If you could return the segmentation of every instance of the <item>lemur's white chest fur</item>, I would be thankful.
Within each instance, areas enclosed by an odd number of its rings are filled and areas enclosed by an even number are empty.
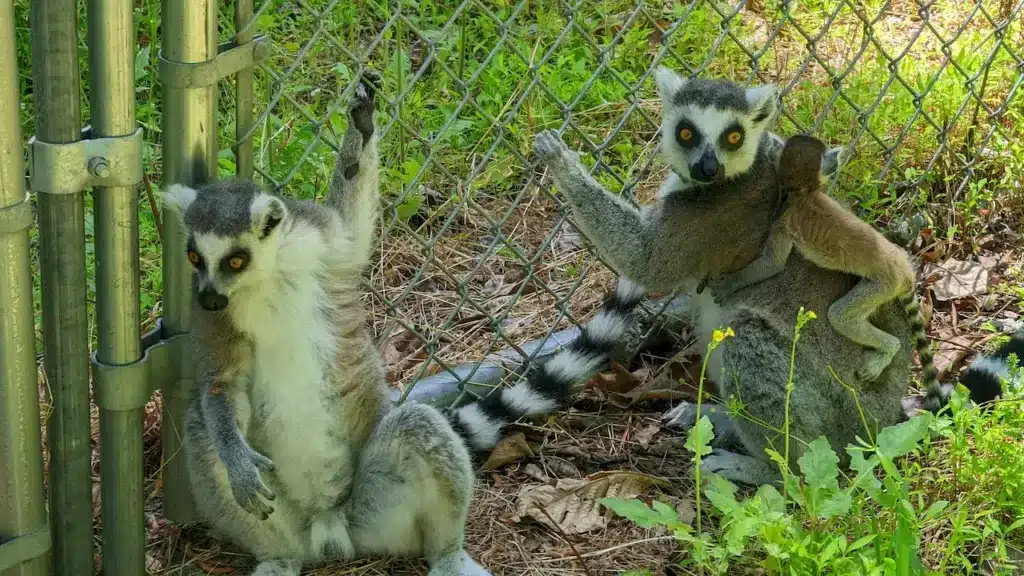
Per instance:
[[[338,475],[351,463],[347,446],[337,441],[338,416],[328,400],[336,394],[332,382],[337,351],[337,327],[332,325],[324,283],[328,277],[322,272],[340,248],[327,243],[320,232],[300,224],[285,234],[274,272],[260,291],[236,296],[231,303],[232,317],[239,329],[252,337],[254,346],[251,398],[252,422],[258,426],[247,431],[246,436],[274,462],[276,478],[285,485],[288,497],[307,505],[317,507],[334,501]],[[240,421],[247,415],[239,413]]]

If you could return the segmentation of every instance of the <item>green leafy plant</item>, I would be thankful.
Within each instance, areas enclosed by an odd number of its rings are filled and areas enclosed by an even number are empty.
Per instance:
[[[979,458],[968,439],[977,440],[984,427],[1024,424],[1019,412],[999,407],[984,412],[966,404],[966,391],[958,386],[949,402],[951,415],[923,413],[880,431],[875,439],[844,447],[849,459],[849,476],[840,467],[840,458],[824,436],[808,444],[797,462],[799,471],[788,471],[787,458],[772,453],[783,474],[782,489],[766,484],[744,498],[736,485],[717,475],[701,478],[699,459],[709,453],[714,432],[709,419],[698,410],[698,423],[690,432],[685,446],[694,454],[694,475],[702,497],[697,498],[696,528],[682,521],[673,507],[659,501],[604,499],[602,505],[645,528],[663,527],[669,530],[687,552],[682,564],[710,574],[748,573],[756,568],[772,575],[824,574],[878,576],[910,576],[947,573],[925,569],[922,541],[939,526],[953,529],[944,550],[932,550],[930,556],[940,566],[971,567],[972,548],[983,542],[994,547],[991,566],[1005,560],[1007,547],[1021,542],[1022,481],[1001,477],[985,487],[999,494],[998,504],[982,512],[928,488],[929,469],[919,465],[923,459],[954,458],[958,465],[980,466]],[[715,531],[704,531],[699,505],[705,498],[718,522]],[[801,310],[795,331],[794,348],[801,329],[815,314]],[[964,485],[961,494],[971,499],[982,495],[975,485]],[[1007,464],[1002,454],[999,469],[1024,470],[1024,463]],[[718,331],[708,350],[713,350],[732,330]],[[1024,457],[1024,441],[1019,440],[1009,453]]]

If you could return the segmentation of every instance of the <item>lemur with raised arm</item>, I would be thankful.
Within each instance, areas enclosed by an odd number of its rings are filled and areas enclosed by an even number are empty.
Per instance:
[[[712,281],[709,286],[716,298],[725,298],[735,291],[759,282],[781,272],[793,248],[814,264],[826,269],[850,273],[860,278],[858,284],[848,293],[828,307],[828,320],[836,331],[856,343],[866,347],[862,363],[856,374],[858,381],[872,383],[891,361],[902,345],[899,339],[873,326],[869,319],[883,303],[899,299],[915,329],[914,340],[921,361],[927,408],[936,409],[941,405],[941,391],[929,343],[920,316],[920,305],[914,293],[915,275],[908,254],[825,193],[822,186],[821,163],[827,148],[821,140],[805,135],[795,135],[786,140],[778,161],[778,180],[784,196],[783,212],[772,227],[761,256],[741,270]]]
[[[244,179],[214,183],[196,189],[174,184],[163,195],[165,205],[186,229],[188,259],[195,268],[193,344],[199,387],[187,406],[184,446],[193,494],[201,517],[218,533],[252,553],[259,562],[252,576],[297,576],[303,565],[375,555],[426,556],[432,576],[480,576],[489,574],[463,551],[464,526],[474,482],[470,453],[493,447],[503,426],[523,415],[549,411],[564,404],[573,383],[598,368],[627,326],[627,314],[643,295],[628,286],[616,292],[606,309],[589,323],[578,340],[530,372],[524,381],[446,415],[425,404],[390,405],[380,358],[366,329],[359,282],[373,252],[379,205],[377,136],[374,129],[375,73],[359,81],[324,205],[282,197]]]
[[[736,333],[708,357],[708,371],[723,398],[735,398],[742,406],[742,414],[733,417],[722,404],[705,404],[704,409],[714,424],[716,452],[702,459],[702,467],[739,483],[764,484],[780,477],[764,448],[780,445],[795,320],[800,309],[822,310],[851,290],[859,279],[852,275],[818,267],[795,252],[780,273],[716,301],[710,289],[695,290],[710,279],[740,270],[758,258],[782,204],[776,169],[781,139],[767,131],[778,109],[776,89],[770,85],[746,88],[724,80],[686,79],[662,67],[655,75],[663,107],[661,153],[672,171],[653,204],[639,209],[599,185],[554,132],[544,132],[536,138],[535,151],[572,209],[575,223],[614,270],[636,284],[658,291],[683,290],[691,293],[690,306],[700,349],[705,347],[718,327],[731,326]],[[847,444],[905,418],[901,402],[910,381],[912,363],[907,347],[900,349],[872,386],[853,395],[844,382],[856,383],[864,348],[837,333],[828,323],[812,322],[802,330],[792,375],[797,385],[791,396],[791,466],[795,467],[806,442],[825,435],[845,464]],[[915,331],[898,302],[881,305],[873,320],[877,327],[902,340],[910,340]],[[688,429],[696,420],[695,405],[684,402],[665,415],[671,425]],[[840,147],[826,151],[821,159],[820,178],[834,175],[845,158]],[[869,431],[853,415],[865,412]]]

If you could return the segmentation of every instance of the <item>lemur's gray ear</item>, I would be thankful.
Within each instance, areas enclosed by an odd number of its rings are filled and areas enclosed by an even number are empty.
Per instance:
[[[746,97],[752,113],[754,116],[754,121],[758,123],[769,122],[773,121],[778,110],[779,91],[777,87],[771,84],[767,84],[746,89]]]
[[[197,191],[190,187],[180,184],[172,184],[163,191],[158,194],[161,199],[165,209],[177,214],[182,215],[197,197]]]
[[[663,66],[659,66],[654,75],[661,99],[667,101],[685,85],[686,79],[673,71]]]
[[[261,239],[265,238],[271,234],[286,217],[288,212],[283,201],[279,198],[270,194],[258,194],[254,200],[250,208],[252,223],[252,229],[257,235]]]
[[[838,172],[841,167],[845,165],[850,155],[848,147],[842,146],[829,148],[823,155],[821,163],[820,175],[823,180],[830,178]]]

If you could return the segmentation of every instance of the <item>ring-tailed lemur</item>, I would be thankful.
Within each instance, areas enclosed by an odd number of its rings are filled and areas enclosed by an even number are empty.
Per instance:
[[[663,68],[656,77],[664,109],[661,151],[673,172],[653,205],[638,209],[602,188],[554,133],[538,135],[534,148],[573,210],[574,220],[616,272],[657,292],[681,289],[691,292],[711,277],[740,270],[758,257],[780,204],[773,150],[778,150],[778,139],[767,131],[777,109],[775,88],[766,85],[747,89],[726,81],[683,78]],[[737,482],[761,484],[778,479],[778,472],[764,449],[781,446],[783,408],[788,400],[794,406],[789,430],[794,440],[790,463],[794,468],[807,442],[825,435],[843,462],[847,461],[846,445],[866,436],[861,419],[850,417],[863,412],[872,433],[904,419],[902,400],[911,377],[911,356],[904,346],[871,387],[853,396],[843,383],[855,381],[863,350],[821,321],[804,326],[790,373],[794,323],[801,308],[822,311],[856,285],[856,276],[820,268],[794,253],[780,273],[716,302],[709,290],[698,291],[690,300],[699,346],[706,347],[715,329],[728,325],[736,332],[708,358],[708,371],[723,398],[735,397],[743,406],[743,413],[734,419],[722,405],[704,405],[714,424],[716,452],[702,460],[704,468]],[[905,341],[913,337],[906,312],[894,301],[880,308],[874,320],[879,328]],[[672,425],[687,428],[695,421],[695,405],[683,402],[665,416]],[[836,171],[846,155],[833,148],[822,161],[822,175]],[[791,395],[786,394],[790,376],[797,385]],[[744,454],[727,451],[730,446],[742,447]]]
[[[167,209],[181,219],[187,233],[187,256],[195,268],[193,337],[199,387],[186,412],[185,449],[193,492],[202,517],[219,533],[253,553],[260,562],[253,576],[294,576],[305,563],[370,555],[425,555],[433,576],[477,576],[489,574],[463,551],[464,525],[474,482],[469,451],[492,448],[502,426],[520,416],[561,406],[574,382],[596,369],[627,324],[627,314],[643,295],[629,288],[616,291],[607,310],[592,319],[576,342],[536,368],[525,381],[446,416],[425,404],[389,405],[380,359],[366,330],[358,285],[372,253],[378,208],[378,154],[374,124],[374,82],[361,81],[349,109],[349,125],[340,148],[325,205],[289,199],[262,190],[252,181],[240,180],[212,183],[198,189],[172,185],[163,196]]]

